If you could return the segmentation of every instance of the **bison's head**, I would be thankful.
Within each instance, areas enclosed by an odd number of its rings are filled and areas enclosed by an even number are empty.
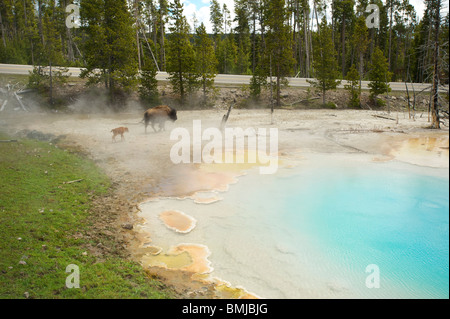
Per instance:
[[[168,115],[170,119],[174,122],[177,120],[177,111],[175,109],[171,108],[169,109],[171,109]]]

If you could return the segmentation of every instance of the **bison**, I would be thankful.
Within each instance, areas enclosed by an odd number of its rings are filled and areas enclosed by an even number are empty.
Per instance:
[[[124,140],[124,133],[129,131],[127,127],[119,127],[117,128],[111,130],[111,131],[113,134],[112,139],[114,142],[116,141],[115,138],[117,135],[121,135],[121,140]]]
[[[147,133],[147,127],[150,121],[155,132],[157,132],[154,125],[157,123],[159,124],[159,131],[165,130],[165,121],[170,120],[174,122],[177,120],[177,111],[173,108],[166,105],[162,105],[152,108],[148,109],[144,114],[145,129],[145,133]]]

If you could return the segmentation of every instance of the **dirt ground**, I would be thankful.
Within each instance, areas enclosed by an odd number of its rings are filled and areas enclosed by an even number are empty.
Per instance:
[[[66,149],[85,154],[96,162],[112,180],[114,193],[97,201],[96,206],[101,212],[101,220],[96,221],[96,231],[113,239],[117,244],[116,250],[128,258],[139,260],[142,253],[137,244],[141,240],[132,227],[138,222],[136,215],[139,203],[153,196],[179,196],[188,194],[174,194],[173,183],[180,183],[180,175],[186,168],[195,169],[193,164],[174,165],[169,156],[171,147],[177,142],[170,140],[170,131],[177,127],[185,127],[191,132],[193,120],[201,120],[203,128],[220,126],[221,119],[226,112],[222,107],[217,109],[178,112],[178,119],[175,123],[166,122],[166,131],[156,133],[149,127],[148,134],[144,134],[144,127],[141,121],[143,112],[137,109],[117,114],[67,114],[12,112],[0,113],[0,129],[20,139],[28,137],[46,140]],[[295,110],[277,109],[272,116],[269,110],[263,109],[252,110],[234,109],[227,123],[228,127],[279,128],[279,151],[281,155],[298,152],[343,153],[366,153],[372,155],[375,161],[399,160],[418,165],[448,168],[449,140],[449,129],[435,130],[426,129],[430,125],[426,113],[417,113],[414,119],[410,119],[407,112],[392,112],[364,110],[319,109],[313,110]],[[183,298],[216,298],[211,287],[192,279],[188,274],[160,269],[154,269],[148,273],[163,279],[177,290]],[[112,139],[111,129],[124,125],[130,129],[123,141],[118,136],[116,143]],[[90,249],[101,259],[103,255],[114,252],[112,248],[95,246]],[[193,186],[186,188],[186,192],[201,191]]]

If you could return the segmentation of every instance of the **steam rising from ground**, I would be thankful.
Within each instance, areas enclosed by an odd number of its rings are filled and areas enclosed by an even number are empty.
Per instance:
[[[77,113],[104,114],[113,114],[119,111],[123,112],[124,111],[128,112],[137,111],[144,111],[148,108],[140,102],[132,99],[119,99],[124,101],[115,104],[111,104],[109,94],[107,90],[100,88],[90,88],[82,95],[78,97],[70,98],[71,102],[67,107],[71,112]]]

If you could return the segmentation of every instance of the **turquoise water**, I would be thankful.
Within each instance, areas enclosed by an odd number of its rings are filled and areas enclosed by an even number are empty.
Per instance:
[[[143,216],[147,221],[145,228],[151,235],[152,243],[165,249],[182,243],[205,244],[211,252],[209,259],[214,270],[211,275],[246,289],[264,298],[449,298],[449,184],[448,169],[435,169],[411,165],[399,162],[373,163],[370,157],[348,155],[310,154],[293,169],[280,169],[276,175],[259,175],[255,169],[242,177],[225,192],[219,194],[224,199],[209,205],[195,203],[192,199],[163,198],[141,206]],[[196,227],[189,234],[178,234],[166,228],[157,217],[159,213],[169,209],[180,210],[196,219]],[[379,288],[367,288],[366,281],[371,274],[365,271],[368,265],[378,265],[380,284]]]
[[[358,297],[377,296],[408,298],[449,298],[449,177],[423,174],[418,168],[405,169],[395,168],[391,164],[369,163],[319,162],[303,168],[296,168],[291,175],[275,179],[260,188],[254,194],[256,200],[253,204],[267,207],[278,212],[275,223],[285,232],[290,232],[290,241],[298,241],[298,252],[305,255],[309,249],[320,255],[321,263],[333,264],[333,266],[317,265],[321,273],[334,272],[336,277],[345,278],[354,283],[360,283]],[[365,280],[368,275],[364,269],[371,264],[377,265],[380,271],[380,287],[377,295],[365,287]],[[252,197],[248,190],[245,196]],[[270,203],[263,205],[270,197]]]

